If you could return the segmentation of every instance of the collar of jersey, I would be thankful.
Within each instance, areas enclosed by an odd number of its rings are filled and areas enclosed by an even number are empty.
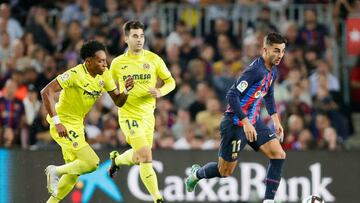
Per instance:
[[[125,55],[130,58],[141,58],[145,56],[145,51],[143,48],[142,53],[142,54],[136,55],[132,55],[128,52],[130,51],[126,51]]]
[[[277,66],[272,66],[271,70],[267,69],[265,63],[265,61],[262,56],[258,57],[260,58],[260,61],[263,68],[268,72],[272,72],[272,70]]]

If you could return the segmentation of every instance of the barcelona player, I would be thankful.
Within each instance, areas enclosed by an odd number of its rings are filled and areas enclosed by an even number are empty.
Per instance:
[[[120,107],[126,102],[128,96],[127,93],[133,88],[134,82],[131,77],[125,79],[123,84],[127,90],[120,94],[107,67],[105,46],[97,41],[89,41],[82,46],[80,54],[84,62],[70,69],[58,76],[52,81],[41,91],[41,95],[48,114],[47,120],[50,124],[50,132],[52,137],[61,147],[64,160],[66,164],[59,166],[49,165],[45,171],[47,178],[47,187],[51,196],[46,203],[56,203],[61,201],[72,189],[80,175],[91,172],[97,169],[100,160],[94,151],[85,140],[84,129],[84,118],[96,101],[104,91],[108,92],[115,104]],[[59,100],[56,104],[55,97],[57,92],[60,92]]]
[[[227,94],[227,98],[228,106],[220,126],[221,141],[218,156],[218,162],[211,162],[201,167],[195,163],[191,169],[191,173],[186,180],[186,190],[192,192],[200,179],[209,179],[215,177],[226,177],[232,174],[237,165],[238,153],[248,144],[256,151],[260,150],[270,159],[267,172],[266,182],[266,189],[264,203],[273,203],[276,191],[280,182],[283,164],[285,159],[285,153],[280,144],[284,134],[282,125],[276,112],[274,96],[274,85],[277,75],[276,65],[278,65],[283,57],[285,52],[286,39],[278,33],[271,33],[264,37],[262,56],[254,60],[230,89]],[[265,100],[266,108],[274,123],[275,132],[272,132],[259,118],[259,113],[262,97]]]
[[[109,174],[112,178],[120,165],[130,165],[139,164],[140,168],[140,175],[141,179],[148,191],[151,195],[155,203],[159,203],[164,202],[158,188],[157,176],[152,166],[152,151],[153,137],[155,120],[154,113],[156,99],[161,97],[172,91],[175,87],[175,81],[171,75],[164,62],[158,55],[147,50],[143,50],[144,42],[144,27],[142,23],[138,21],[129,21],[124,24],[123,30],[125,35],[125,41],[128,46],[128,50],[123,54],[115,58],[112,62],[110,68],[113,78],[119,83],[120,89],[123,89],[124,80],[129,76],[133,76],[135,86],[129,95],[127,101],[123,107],[119,108],[119,121],[121,129],[125,135],[127,143],[132,147],[120,155],[117,151],[110,152],[110,157],[113,161],[112,165],[109,170]],[[163,84],[160,88],[156,88],[158,77],[162,80]]]

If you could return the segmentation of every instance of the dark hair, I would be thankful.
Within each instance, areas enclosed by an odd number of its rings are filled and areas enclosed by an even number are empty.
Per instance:
[[[123,27],[123,29],[125,36],[128,36],[130,32],[131,29],[140,29],[144,30],[144,25],[139,21],[129,21],[125,23]]]
[[[285,43],[286,45],[287,41],[286,38],[284,38],[281,34],[277,33],[270,33],[264,37],[264,42],[266,45],[270,45],[270,46],[275,43],[276,44],[280,44]]]
[[[88,41],[83,44],[80,51],[80,55],[83,60],[90,57],[94,57],[96,52],[101,50],[106,51],[106,50],[105,46],[101,43],[95,40],[90,40],[92,41]]]

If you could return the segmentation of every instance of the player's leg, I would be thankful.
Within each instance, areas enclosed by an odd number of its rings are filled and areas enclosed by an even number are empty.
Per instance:
[[[66,174],[62,176],[61,177],[57,187],[57,192],[56,196],[51,196],[46,203],[57,203],[59,202],[66,197],[66,196],[72,189],[76,183],[79,176],[78,175],[74,175]],[[66,150],[62,149],[62,152],[65,163],[69,163],[75,160],[76,159],[76,155],[73,150]]]
[[[286,155],[278,139],[276,139],[276,135],[264,124],[260,121],[256,123],[255,127],[258,134],[258,145],[260,150],[269,158],[269,162],[267,170],[267,176],[265,181],[266,185],[266,189],[265,194],[264,203],[273,203],[275,195],[279,185],[281,178],[282,170]]]
[[[55,167],[58,174],[62,175],[67,174],[80,175],[88,173],[95,171],[98,167],[99,163],[99,158],[93,149],[88,145],[80,149],[75,151],[76,156],[76,160],[73,161],[69,163],[59,166]]]
[[[219,151],[219,157],[218,162],[210,162],[201,167],[195,163],[191,169],[191,173],[188,177],[185,182],[187,191],[192,192],[195,188],[199,180],[204,179],[208,179],[216,177],[226,177],[231,175],[235,169],[237,164],[237,159],[239,151],[243,148],[246,144],[245,136],[241,134],[242,129],[239,127],[232,124],[231,118],[227,118],[225,117],[220,124],[221,140]],[[241,142],[241,136],[245,140]]]

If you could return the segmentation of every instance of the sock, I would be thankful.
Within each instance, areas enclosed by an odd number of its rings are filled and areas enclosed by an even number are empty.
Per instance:
[[[60,200],[52,196],[47,200],[47,202],[45,203],[59,203],[60,201]]]
[[[200,168],[196,173],[197,178],[200,179],[204,179],[202,178],[208,179],[216,177],[221,177],[220,172],[219,174],[218,164],[215,162],[210,162]]]
[[[274,203],[274,200],[264,200],[263,203]]]
[[[265,200],[273,200],[274,198],[280,182],[282,172],[283,162],[284,164],[284,159],[270,159],[267,172],[267,177],[265,181],[266,185]]]
[[[158,199],[162,198],[162,197],[159,191],[158,186],[157,177],[155,172],[152,166],[152,163],[140,163],[140,176],[142,181],[149,192],[153,198],[154,202],[155,201]]]
[[[134,152],[133,149],[130,149],[126,151],[120,155],[115,158],[115,162],[117,166],[122,165],[128,165],[130,166],[135,164],[133,160],[133,156]]]
[[[86,146],[76,152],[76,155],[77,159],[73,161],[57,167],[56,170],[57,170],[58,174],[62,175],[66,174],[81,175],[87,173],[89,173],[97,169],[99,161],[98,157],[94,151],[90,146]]]
[[[64,199],[73,188],[77,182],[77,181],[79,177],[78,175],[66,174],[61,177],[61,178],[58,185],[58,193],[57,198],[62,199]]]

